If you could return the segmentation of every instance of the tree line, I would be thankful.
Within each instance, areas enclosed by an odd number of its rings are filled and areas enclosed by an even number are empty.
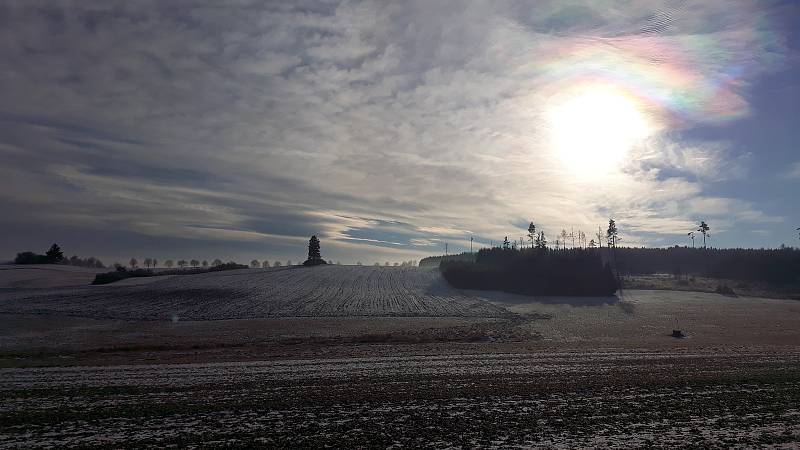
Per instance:
[[[704,219],[694,230],[688,232],[687,237],[692,241],[692,246],[678,246],[662,248],[619,247],[622,238],[615,220],[610,218],[605,233],[599,226],[597,235],[587,242],[587,235],[580,230],[576,233],[562,229],[553,246],[549,245],[545,233],[531,222],[528,228],[527,240],[511,241],[506,237],[498,247],[493,247],[488,250],[518,251],[547,249],[556,251],[587,250],[596,252],[604,265],[608,265],[617,276],[665,273],[677,276],[692,275],[748,281],[788,284],[800,286],[800,250],[783,246],[778,249],[748,249],[740,248],[726,249],[710,248],[708,244],[711,227]],[[420,262],[421,266],[439,265],[452,262],[475,263],[481,256],[480,250],[477,255],[472,253],[425,258]]]
[[[525,236],[520,236],[518,240],[505,236],[500,247],[506,249],[545,248],[553,248],[557,250],[571,248],[601,248],[605,247],[615,248],[622,240],[615,220],[611,217],[605,230],[598,226],[597,233],[590,236],[580,229],[576,231],[572,227],[569,232],[564,227],[556,236],[555,241],[549,242],[543,229],[538,229],[534,222],[530,222]],[[710,227],[703,219],[696,230],[689,231],[687,235],[692,241],[693,248],[697,232],[701,234],[703,248],[707,248],[707,239],[711,237],[710,232]]]
[[[28,251],[17,253],[13,264],[60,264],[83,267],[96,268],[106,268],[100,259],[93,257],[81,258],[76,255],[66,258],[58,243],[54,243],[43,255]]]

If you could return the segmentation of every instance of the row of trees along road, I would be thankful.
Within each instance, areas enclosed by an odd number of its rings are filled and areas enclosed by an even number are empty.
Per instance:
[[[215,259],[210,263],[206,260],[201,261],[194,259],[187,261],[183,259],[179,260],[176,262],[171,259],[168,259],[163,262],[163,266],[170,269],[176,266],[182,269],[190,266],[194,268],[202,267],[206,268],[210,266],[215,267],[223,265],[223,261],[219,259]],[[153,268],[158,267],[158,260],[154,258],[146,258],[142,261],[142,265],[147,268]],[[139,267],[139,261],[135,258],[131,258],[128,263],[129,266],[134,269]],[[123,266],[118,263],[114,266]]]

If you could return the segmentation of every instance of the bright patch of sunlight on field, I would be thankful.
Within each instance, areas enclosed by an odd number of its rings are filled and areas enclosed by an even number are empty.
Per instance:
[[[647,118],[638,107],[634,99],[614,90],[598,88],[582,91],[559,102],[550,111],[550,121],[552,145],[555,153],[569,172],[583,179],[596,179],[619,169],[632,147],[652,133],[652,127]]]

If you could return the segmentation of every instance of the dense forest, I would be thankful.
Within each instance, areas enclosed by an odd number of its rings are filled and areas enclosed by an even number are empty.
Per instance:
[[[745,281],[757,281],[782,284],[800,284],[800,250],[791,248],[771,249],[729,249],[673,247],[669,248],[631,248],[601,249],[605,260],[610,261],[620,274],[631,275],[665,273],[677,276],[694,275]]]
[[[608,263],[604,263],[600,253],[589,249],[554,250],[545,248],[520,250],[514,249],[493,248],[478,250],[473,263],[460,259],[444,258],[440,265],[441,274],[452,286],[464,289],[499,290],[512,293],[528,295],[586,296],[609,296],[614,294],[618,288],[617,281]]]
[[[584,251],[595,253],[619,275],[669,274],[676,277],[689,276],[702,276],[714,278],[788,285],[800,286],[800,249],[787,247],[776,249],[729,249],[677,247],[665,248],[640,248],[624,247],[610,248],[606,247],[585,249]],[[481,252],[424,258],[420,262],[420,266],[434,266],[444,262],[474,262]],[[481,250],[497,253],[501,248]],[[522,254],[528,253],[530,249],[519,250]],[[554,252],[572,251],[570,250],[550,250]],[[505,250],[513,252],[518,250]]]

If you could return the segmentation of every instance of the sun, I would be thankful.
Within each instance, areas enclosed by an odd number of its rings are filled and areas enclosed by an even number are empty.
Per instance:
[[[632,147],[646,138],[652,133],[652,127],[646,115],[642,113],[635,100],[613,89],[595,88],[571,95],[551,108],[549,120],[553,150],[569,172],[585,179],[593,179],[619,170]]]

